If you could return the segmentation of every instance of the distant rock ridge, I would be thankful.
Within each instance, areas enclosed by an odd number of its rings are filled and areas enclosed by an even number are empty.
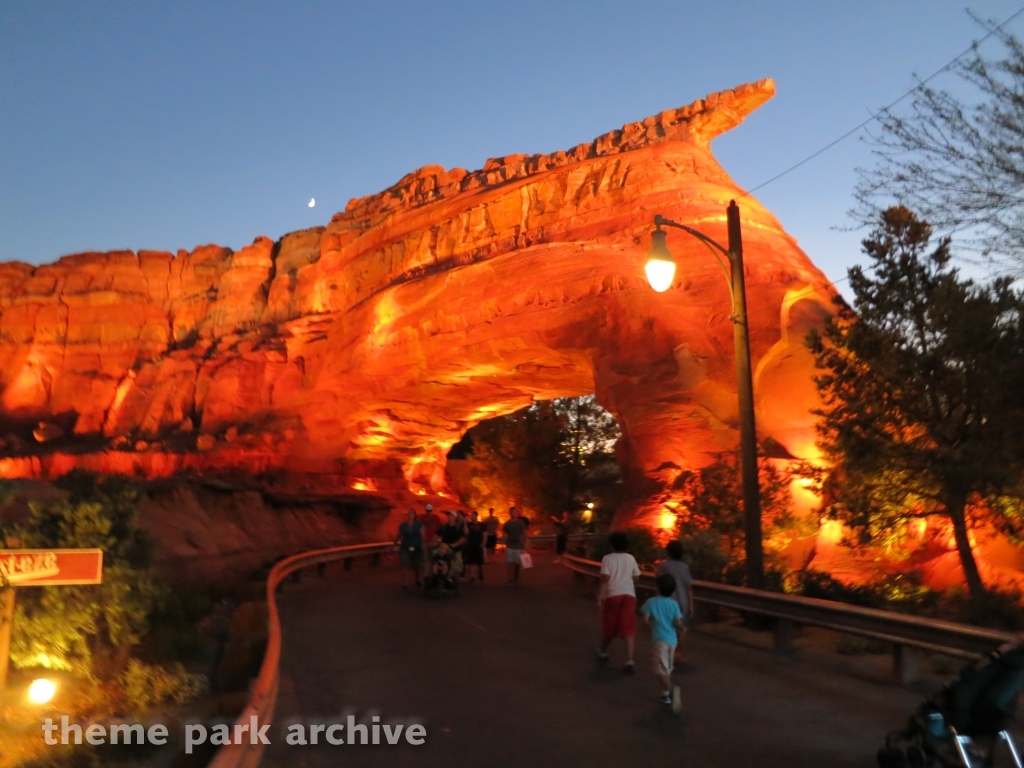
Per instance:
[[[771,78],[712,94],[677,109],[670,109],[602,135],[590,142],[577,145],[571,149],[547,154],[515,154],[487,160],[482,169],[473,172],[458,168],[447,170],[437,165],[424,166],[406,175],[395,184],[382,192],[349,201],[344,212],[334,214],[331,222],[352,221],[371,227],[384,215],[398,208],[411,208],[485,186],[492,186],[586,160],[632,150],[670,140],[687,140],[706,150],[714,138],[740,124],[747,115],[775,95],[775,83]]]

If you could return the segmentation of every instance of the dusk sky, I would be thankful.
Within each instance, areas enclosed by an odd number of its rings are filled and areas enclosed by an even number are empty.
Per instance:
[[[743,187],[754,187],[828,143],[938,68],[984,34],[957,0],[885,2],[493,2],[85,3],[6,0],[0,7],[0,259],[42,263],[77,251],[125,248],[175,250],[212,242],[238,248],[262,234],[276,238],[289,231],[325,223],[351,199],[381,190],[426,163],[478,169],[488,157],[566,149],[629,122],[742,83],[773,77],[778,96],[712,145],[718,160]],[[854,137],[756,194],[833,280],[860,258],[860,232],[836,231],[847,225],[856,166],[871,163],[868,146]],[[970,8],[981,17],[1002,21],[1018,10],[1020,0],[976,0]],[[947,73],[933,84],[954,87],[958,81]],[[990,38],[984,51],[999,55],[999,44]],[[1024,15],[1008,28],[1021,35]]]

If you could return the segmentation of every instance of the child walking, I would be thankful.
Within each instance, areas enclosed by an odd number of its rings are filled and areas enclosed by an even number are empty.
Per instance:
[[[677,587],[675,578],[669,574],[662,574],[655,579],[659,594],[647,600],[641,609],[646,621],[652,632],[653,669],[661,684],[662,690],[660,697],[663,702],[672,706],[673,711],[677,713],[681,710],[680,689],[672,686],[671,676],[678,637],[684,630],[681,611],[677,602],[672,596]]]
[[[641,574],[634,557],[627,552],[629,544],[628,536],[623,531],[615,531],[608,538],[613,551],[603,557],[600,571],[601,577],[598,600],[602,615],[602,640],[595,653],[600,662],[608,662],[607,651],[613,639],[623,637],[626,647],[626,662],[624,668],[625,673],[634,673],[634,659],[636,615],[635,585]]]

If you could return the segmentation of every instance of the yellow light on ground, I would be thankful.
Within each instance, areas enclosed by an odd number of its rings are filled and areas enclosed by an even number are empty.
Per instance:
[[[28,697],[31,702],[35,704],[45,704],[52,700],[56,692],[56,683],[48,679],[41,678],[33,681],[30,685],[28,691]]]
[[[676,269],[676,264],[672,261],[654,258],[648,261],[645,268],[648,281],[653,290],[657,292],[663,292],[671,287],[674,277]]]

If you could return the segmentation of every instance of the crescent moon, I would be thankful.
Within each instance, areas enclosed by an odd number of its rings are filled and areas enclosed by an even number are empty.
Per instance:
[[[311,198],[307,206],[311,208],[315,206],[315,198]]]

